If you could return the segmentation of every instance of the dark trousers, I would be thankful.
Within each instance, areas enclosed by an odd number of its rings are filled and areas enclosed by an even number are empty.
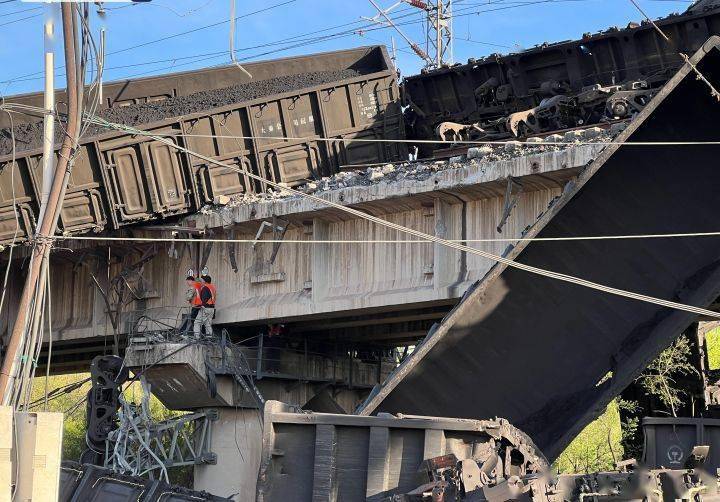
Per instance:
[[[181,326],[179,330],[181,334],[185,335],[188,334],[193,333],[193,329],[195,320],[201,308],[192,306],[190,310],[190,313],[185,315]]]

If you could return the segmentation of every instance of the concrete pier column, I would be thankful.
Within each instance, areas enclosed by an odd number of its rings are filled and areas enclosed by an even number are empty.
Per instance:
[[[465,273],[464,253],[439,244],[434,244],[433,276],[434,288],[439,289],[445,288],[462,280]],[[444,239],[453,240],[463,239],[464,216],[463,211],[464,203],[458,200],[457,203],[450,203],[437,197],[434,204],[435,235]]]
[[[328,296],[330,277],[329,269],[330,263],[330,244],[317,244],[312,246],[312,297],[314,302],[317,303],[324,301]],[[317,241],[330,240],[329,222],[315,217],[313,220],[313,240]]]
[[[237,501],[250,501],[255,500],[256,483],[259,469],[262,449],[262,429],[258,409],[236,408],[217,408],[220,417],[212,424],[211,443],[210,450],[217,455],[217,463],[213,465],[196,465],[194,471],[194,489],[206,491],[219,496],[230,497]]]

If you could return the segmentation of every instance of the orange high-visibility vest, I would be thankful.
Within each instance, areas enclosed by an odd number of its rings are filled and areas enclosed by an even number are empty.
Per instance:
[[[200,297],[200,293],[203,285],[201,282],[197,281],[196,280],[193,284],[194,289],[194,293],[193,297],[191,301],[191,305],[194,307],[198,307],[202,306],[202,301]]]
[[[211,297],[207,302],[206,306],[210,307],[214,307],[215,306],[216,296],[216,289],[213,283],[204,283],[203,286],[209,290],[211,294]]]

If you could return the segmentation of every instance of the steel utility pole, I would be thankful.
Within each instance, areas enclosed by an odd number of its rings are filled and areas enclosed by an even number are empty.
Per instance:
[[[66,134],[61,147],[46,205],[40,225],[35,237],[35,242],[25,283],[17,312],[17,317],[8,344],[0,372],[0,403],[4,405],[11,404],[13,394],[21,360],[21,350],[29,333],[30,322],[29,315],[35,305],[43,302],[46,282],[44,278],[48,265],[53,236],[55,232],[65,190],[70,171],[70,160],[77,143],[79,133],[81,105],[79,101],[79,89],[83,82],[78,83],[74,4],[63,1],[61,5],[64,44],[64,51],[67,79],[67,94],[68,106]]]
[[[452,25],[453,17],[453,0],[436,0],[432,1],[414,0],[401,0],[384,10],[373,0],[368,0],[379,13],[375,17],[363,19],[394,28],[398,32],[416,54],[424,60],[426,68],[438,68],[446,64],[452,64],[454,59],[453,48],[454,50]],[[407,4],[425,12],[426,18],[425,24],[426,28],[426,49],[424,50],[402,31],[398,27],[388,15],[391,11],[403,4]]]
[[[55,106],[54,83],[54,32],[55,28],[53,16],[50,14],[44,26],[44,34],[45,56],[44,60],[45,70],[44,107],[45,111],[44,120],[44,134],[43,149],[41,206],[38,221],[42,221],[46,208],[53,176],[54,160],[54,110]]]
[[[430,3],[427,10],[428,14],[426,39],[427,53],[432,54],[434,50],[434,67],[438,68],[445,64],[452,64],[454,59],[453,29],[452,28],[453,15],[452,11],[453,7],[453,0],[436,0],[434,4]]]

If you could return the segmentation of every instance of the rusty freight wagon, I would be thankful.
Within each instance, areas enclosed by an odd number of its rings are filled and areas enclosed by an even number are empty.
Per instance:
[[[357,141],[327,142],[319,138],[356,139],[404,138],[404,130],[395,70],[384,47],[377,46],[248,64],[252,81],[235,67],[225,67],[105,84],[99,114],[108,120],[171,135],[181,146],[273,181],[296,185],[304,180],[329,175],[348,165],[397,160],[405,157],[404,145]],[[238,170],[216,167],[154,140],[91,126],[81,145],[61,212],[60,232],[72,233],[116,229],[140,222],[188,214],[222,196],[231,196],[264,189]],[[14,152],[8,128],[0,138],[0,242],[26,239],[35,229],[42,184],[41,124],[20,121],[16,122]],[[40,94],[7,97],[7,102],[39,105]],[[65,93],[58,93],[58,103],[62,106]]]
[[[701,0],[681,14],[671,14],[655,23],[673,42],[668,44],[650,22],[632,23],[624,28],[613,27],[598,33],[586,33],[578,40],[542,44],[527,50],[506,55],[495,54],[479,59],[469,59],[467,63],[444,67],[405,78],[402,84],[403,98],[407,108],[408,137],[415,139],[436,139],[436,128],[442,121],[466,124],[477,123],[488,133],[498,132],[498,122],[503,125],[511,115],[531,111],[538,123],[526,124],[526,131],[504,131],[519,136],[568,128],[609,120],[630,118],[646,105],[650,97],[670,79],[684,62],[680,54],[693,55],[711,35],[720,34],[720,0]],[[430,155],[439,145],[420,145],[421,155]]]

